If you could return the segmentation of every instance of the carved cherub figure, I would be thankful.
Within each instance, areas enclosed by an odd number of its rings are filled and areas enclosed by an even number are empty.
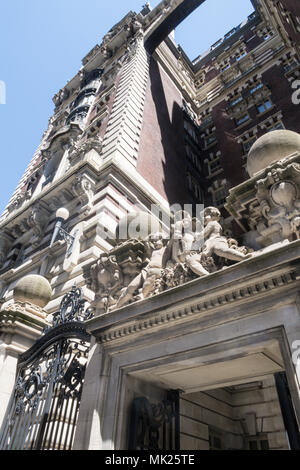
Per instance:
[[[166,249],[163,242],[164,236],[162,233],[150,234],[146,242],[150,251],[146,266],[133,280],[123,292],[117,304],[117,309],[122,307],[131,301],[136,291],[141,287],[140,295],[140,299],[147,298],[154,289],[156,281],[160,277],[162,273],[164,253]]]
[[[204,210],[204,223],[205,227],[204,232],[204,243],[202,253],[205,256],[210,257],[214,255],[214,254],[222,258],[223,258],[235,261],[241,261],[246,259],[252,256],[251,253],[246,254],[234,248],[231,248],[229,242],[226,237],[222,236],[223,229],[219,222],[221,217],[220,211],[216,208],[212,207],[209,207]]]
[[[192,252],[196,249],[194,245],[200,235],[200,233],[195,232],[195,225],[198,221],[192,218],[188,212],[184,211],[180,211],[175,214],[175,222],[171,239],[168,245],[169,257],[169,261],[181,264],[187,263],[186,264],[196,275],[201,276],[209,274],[209,272],[205,269],[201,263],[201,254]]]

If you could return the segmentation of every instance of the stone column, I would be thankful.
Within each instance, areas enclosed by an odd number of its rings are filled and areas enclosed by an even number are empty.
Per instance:
[[[100,450],[111,446],[111,443],[107,443],[103,431],[103,415],[108,400],[112,407],[111,398],[107,393],[107,385],[110,375],[110,367],[109,360],[102,346],[95,341],[97,340],[93,337],[88,360],[79,414],[73,447],[73,450]]]
[[[11,394],[13,391],[16,375],[18,356],[23,353],[32,346],[32,345],[39,337],[45,324],[46,313],[31,304],[14,302],[0,312],[0,424],[2,423]]]
[[[52,290],[48,281],[40,275],[27,275],[19,280],[14,288],[13,295],[13,301],[4,303],[0,312],[0,427],[4,417],[14,386],[17,368],[18,356],[23,353],[32,346],[35,341],[39,338],[46,324],[46,318],[47,314],[44,308],[52,297]]]

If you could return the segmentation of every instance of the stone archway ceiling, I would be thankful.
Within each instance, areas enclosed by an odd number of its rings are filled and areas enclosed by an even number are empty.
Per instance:
[[[171,9],[169,14],[167,14],[161,22],[156,23],[154,28],[146,38],[145,43],[145,48],[149,54],[153,54],[155,50],[168,35],[185,19],[206,0],[183,0],[175,9]]]

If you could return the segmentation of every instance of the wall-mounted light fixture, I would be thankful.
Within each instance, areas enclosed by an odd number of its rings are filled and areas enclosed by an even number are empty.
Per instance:
[[[62,227],[63,223],[69,218],[69,211],[65,208],[59,208],[56,212],[56,222],[53,234],[50,245],[50,249],[52,247],[56,240],[59,235],[63,237],[63,238],[66,242],[68,247],[67,252],[67,257],[68,255],[69,257],[72,252],[73,245],[74,243],[75,237],[71,235],[65,230]]]

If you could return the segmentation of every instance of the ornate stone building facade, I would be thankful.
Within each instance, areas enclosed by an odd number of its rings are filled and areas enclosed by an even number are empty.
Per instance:
[[[7,449],[275,449],[300,448],[299,430],[300,410],[299,381],[300,310],[299,303],[300,151],[299,96],[300,74],[300,6],[291,0],[253,0],[254,13],[194,61],[189,59],[170,34],[203,0],[165,0],[153,9],[147,3],[139,13],[130,12],[83,58],[81,69],[54,98],[55,110],[40,145],[0,220],[0,276],[1,298],[0,325],[0,417],[2,424],[0,448]],[[206,206],[202,215],[194,210],[197,203]],[[182,204],[191,204],[192,211],[183,210]]]

